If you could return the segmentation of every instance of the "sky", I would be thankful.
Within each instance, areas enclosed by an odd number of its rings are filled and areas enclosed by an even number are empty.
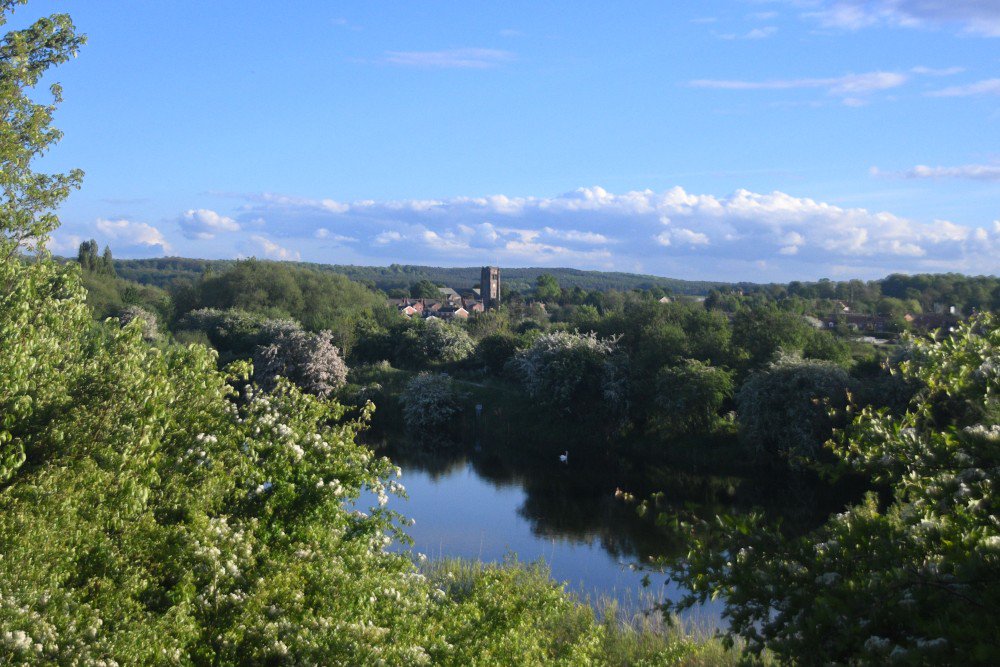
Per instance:
[[[407,2],[298,0],[281,3],[169,0],[32,0],[8,25],[15,28],[44,13],[68,12],[89,41],[76,58],[54,71],[66,98],[55,118],[66,137],[39,165],[46,170],[84,169],[84,186],[65,203],[51,249],[69,256],[88,237],[110,246],[116,257],[272,258],[328,263],[541,266],[627,271],[690,279],[770,281],[877,278],[893,272],[1000,273],[1000,0],[705,0],[698,2]]]

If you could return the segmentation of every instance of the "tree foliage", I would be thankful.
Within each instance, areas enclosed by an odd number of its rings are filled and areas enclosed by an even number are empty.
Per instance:
[[[708,432],[718,417],[718,412],[733,393],[732,373],[695,360],[689,359],[678,365],[665,367],[658,373],[655,386],[657,409],[654,422],[667,432]]]
[[[617,339],[599,339],[595,333],[583,334],[558,331],[539,335],[529,348],[518,353],[509,362],[513,370],[519,377],[529,395],[566,413],[578,416],[599,413],[621,414],[627,401],[627,359],[616,350]]]
[[[834,664],[985,664],[994,662],[1000,652],[1000,528],[996,522],[1000,436],[1000,321],[985,315],[941,339],[917,339],[912,359],[901,364],[900,372],[921,386],[902,415],[869,407],[853,412],[853,422],[835,438],[834,452],[848,467],[867,472],[892,491],[887,505],[872,494],[863,502],[829,518],[821,528],[802,536],[787,536],[758,516],[722,522],[709,542],[695,542],[684,565],[674,568],[673,575],[691,590],[680,606],[722,594],[731,634],[744,637],[751,652],[770,650],[786,662]]]
[[[737,393],[736,400],[741,439],[756,457],[764,460],[778,458],[796,460],[814,461],[832,432],[834,424],[830,411],[847,403],[851,382],[847,373],[840,367],[828,362],[806,360],[793,356],[784,356],[750,376]]]
[[[304,391],[322,397],[328,397],[337,389],[345,384],[348,370],[338,348],[333,344],[330,332],[311,333],[298,330],[280,332],[270,343],[258,346],[254,354],[254,378],[260,386],[271,391],[278,385],[278,378],[287,378]]]
[[[0,144],[0,190],[4,194],[0,206],[0,257],[11,258],[22,248],[38,249],[44,246],[49,234],[59,224],[54,209],[81,183],[82,171],[75,169],[66,174],[48,174],[36,172],[32,165],[33,160],[45,154],[62,136],[62,132],[51,125],[52,115],[61,99],[61,87],[54,83],[48,88],[53,100],[47,104],[34,101],[32,93],[49,69],[66,61],[77,53],[85,38],[77,34],[69,15],[56,14],[36,21],[26,28],[8,32],[0,45],[0,134],[4,139]],[[26,0],[3,0],[0,4],[0,25],[5,25],[9,14]]]
[[[409,381],[399,399],[403,407],[404,420],[408,429],[417,434],[424,433],[436,428],[446,432],[449,423],[461,410],[458,393],[450,376],[440,373],[421,372]]]

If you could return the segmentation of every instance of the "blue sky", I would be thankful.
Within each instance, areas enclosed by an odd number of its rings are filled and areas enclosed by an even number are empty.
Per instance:
[[[969,0],[723,0],[698,2],[289,2],[35,1],[16,14],[12,26],[51,11],[68,11],[90,41],[77,58],[56,71],[66,97],[56,119],[66,138],[43,162],[46,169],[84,168],[85,186],[66,203],[52,248],[68,255],[86,237],[110,244],[116,256],[269,257],[333,263],[556,266],[635,271],[692,279],[773,280],[878,277],[897,270],[1000,273],[1000,3]]]

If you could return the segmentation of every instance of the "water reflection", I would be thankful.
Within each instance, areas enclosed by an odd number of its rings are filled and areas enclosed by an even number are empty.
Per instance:
[[[611,596],[628,605],[650,607],[655,600],[678,594],[659,573],[650,574],[651,587],[642,586],[647,573],[632,568],[654,556],[680,555],[687,549],[682,538],[636,514],[635,507],[615,497],[616,486],[627,486],[628,481],[590,460],[581,446],[565,465],[548,448],[524,450],[490,443],[464,447],[442,442],[412,442],[401,436],[375,447],[401,467],[409,499],[397,509],[417,522],[407,531],[414,541],[414,549],[435,558],[453,556],[498,562],[513,553],[522,561],[546,560],[554,577],[585,597]],[[709,621],[717,620],[718,608],[708,609]]]

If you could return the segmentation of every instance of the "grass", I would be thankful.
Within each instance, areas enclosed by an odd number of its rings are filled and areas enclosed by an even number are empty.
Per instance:
[[[640,595],[624,604],[608,596],[583,601],[570,592],[563,592],[576,611],[572,613],[576,624],[583,622],[589,623],[599,637],[598,664],[614,667],[639,666],[649,667],[672,665],[686,666],[772,664],[772,660],[766,656],[761,660],[752,660],[742,655],[739,643],[731,649],[726,648],[713,621],[687,620],[676,618],[670,624],[655,610],[653,598]],[[560,584],[552,579],[548,569],[543,563],[523,564],[512,558],[501,565],[489,564],[471,560],[449,558],[425,562],[421,567],[422,574],[448,591],[449,597],[460,600],[470,596],[486,575],[502,570],[517,570],[520,576],[512,579],[522,591],[508,590],[507,595],[523,594],[524,588],[543,587],[561,589]]]

